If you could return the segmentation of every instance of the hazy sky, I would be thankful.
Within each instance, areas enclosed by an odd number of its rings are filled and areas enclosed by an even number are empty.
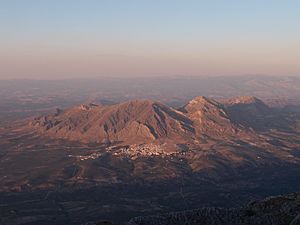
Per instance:
[[[300,75],[300,0],[155,0],[0,0],[0,78],[29,78],[50,79],[73,77],[121,76],[200,75],[272,74],[277,75]]]

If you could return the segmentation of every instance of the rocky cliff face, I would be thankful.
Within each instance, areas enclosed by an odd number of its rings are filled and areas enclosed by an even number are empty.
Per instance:
[[[235,124],[231,118],[223,105],[216,101],[202,96],[199,96],[190,101],[183,107],[181,109],[190,120],[193,121],[193,124],[198,135],[218,136],[226,134],[227,135],[233,135],[239,131],[237,124]]]

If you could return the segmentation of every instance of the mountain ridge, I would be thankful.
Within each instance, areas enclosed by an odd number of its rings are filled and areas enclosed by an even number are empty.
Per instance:
[[[182,141],[192,141],[202,136],[217,137],[228,135],[233,136],[240,132],[245,132],[245,130],[231,118],[225,106],[214,100],[202,96],[198,96],[179,109],[173,108],[157,101],[149,100],[133,100],[118,104],[112,105],[98,105],[92,104],[76,107],[51,115],[43,116],[35,118],[30,124],[32,128],[48,136],[57,137],[72,140],[78,140],[84,142],[109,143],[117,142],[132,143],[147,143],[155,141],[175,140]]]

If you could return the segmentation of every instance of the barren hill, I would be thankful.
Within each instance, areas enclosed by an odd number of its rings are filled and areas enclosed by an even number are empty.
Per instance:
[[[134,100],[119,104],[107,106],[87,105],[82,105],[78,107],[72,108],[62,113],[53,115],[36,118],[32,123],[35,128],[52,137],[63,138],[71,140],[78,140],[84,142],[111,143],[116,142],[136,143],[143,142],[151,142],[160,139],[180,139],[187,138],[194,135],[194,129],[192,125],[192,121],[182,113],[161,103],[147,100]]]
[[[134,100],[119,104],[111,105],[98,105],[90,104],[72,108],[63,112],[59,112],[52,115],[37,117],[31,123],[32,127],[44,134],[51,137],[64,139],[75,140],[88,143],[92,142],[101,143],[110,143],[121,142],[127,144],[133,144],[171,141],[182,142],[190,142],[203,136],[216,137],[226,135],[234,135],[239,132],[241,127],[232,120],[223,105],[211,99],[203,97],[196,97],[178,110],[158,102],[147,100]]]

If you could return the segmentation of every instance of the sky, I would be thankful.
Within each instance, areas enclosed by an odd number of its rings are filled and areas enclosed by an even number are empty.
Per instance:
[[[177,76],[209,76],[254,74],[275,75],[300,75],[300,0],[156,0],[0,0],[0,79],[44,79],[110,77]]]

